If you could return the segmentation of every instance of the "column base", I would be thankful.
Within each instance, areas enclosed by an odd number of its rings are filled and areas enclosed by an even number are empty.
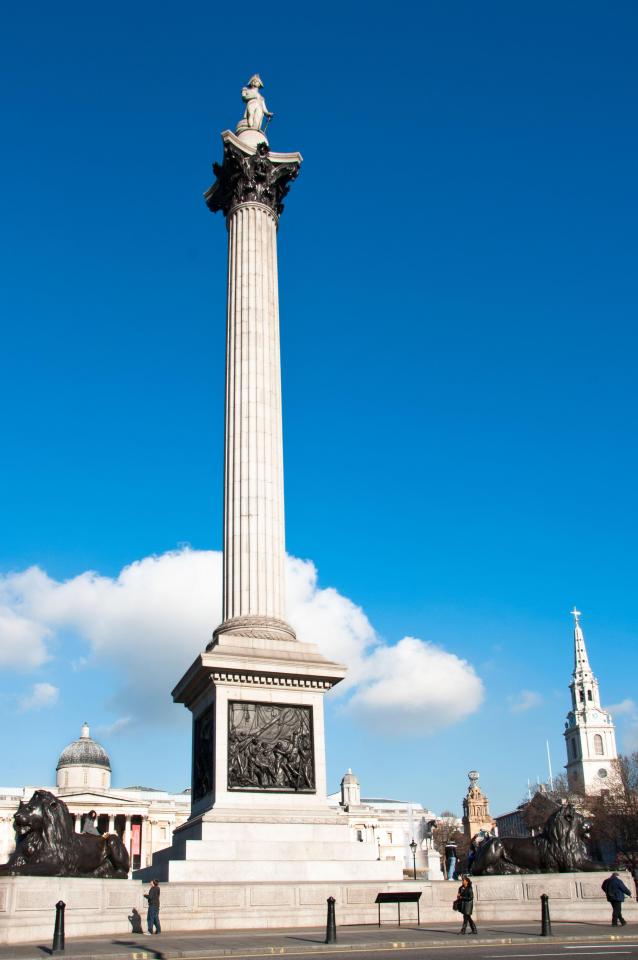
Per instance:
[[[244,616],[226,620],[216,628],[212,638],[205,650],[211,651],[217,644],[220,635],[227,634],[257,639],[276,640],[296,640],[296,635],[291,626],[284,621],[277,618]]]

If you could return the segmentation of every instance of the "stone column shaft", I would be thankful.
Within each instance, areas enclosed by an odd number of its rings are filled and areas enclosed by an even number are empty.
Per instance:
[[[230,212],[228,219],[228,283],[227,328],[225,456],[224,553],[223,619],[250,618],[284,621],[284,560],[285,556],[282,429],[276,235],[277,219],[272,210],[260,203],[243,203]]]
[[[227,329],[224,512],[223,619],[207,649],[212,649],[225,632],[250,637],[295,640],[294,631],[285,623],[284,572],[285,556],[282,427],[276,230],[289,183],[296,178],[301,160],[300,154],[271,154],[264,136],[255,146],[228,131],[223,134],[224,163],[212,165],[217,180],[204,195],[211,212],[223,211],[228,225]]]

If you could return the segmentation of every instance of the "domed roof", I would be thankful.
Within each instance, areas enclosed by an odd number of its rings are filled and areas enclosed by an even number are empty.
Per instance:
[[[342,783],[347,784],[354,783],[359,784],[358,778],[356,776],[352,771],[350,767],[347,772],[342,779]]]
[[[111,769],[109,756],[101,745],[90,737],[88,724],[84,723],[81,730],[81,737],[68,745],[61,753],[56,769],[71,765],[94,766],[105,768],[110,771]]]

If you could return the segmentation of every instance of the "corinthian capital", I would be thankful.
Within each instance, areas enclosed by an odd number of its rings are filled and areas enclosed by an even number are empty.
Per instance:
[[[253,153],[247,152],[232,134],[224,134],[224,159],[222,164],[214,163],[213,170],[217,179],[204,195],[206,203],[211,212],[222,211],[226,217],[233,208],[243,203],[255,202],[267,205],[277,217],[283,210],[283,200],[289,190],[289,183],[298,176],[301,159],[298,154],[272,155],[266,142],[259,143]]]

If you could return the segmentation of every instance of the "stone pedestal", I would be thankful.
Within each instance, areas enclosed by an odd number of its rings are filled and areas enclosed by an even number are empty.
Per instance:
[[[213,648],[200,656],[172,693],[177,702],[183,702],[193,713],[193,750],[192,811],[190,820],[175,831],[173,846],[154,855],[152,867],[134,874],[139,878],[176,882],[269,882],[337,881],[344,882],[401,880],[402,864],[378,859],[376,844],[351,841],[347,817],[328,806],[326,790],[323,696],[343,675],[344,668],[325,660],[312,644],[220,633]],[[304,764],[290,745],[303,738]],[[256,774],[259,782],[248,782]],[[298,778],[291,783],[291,771]]]
[[[443,872],[441,868],[441,858],[439,853],[431,847],[423,851],[425,862],[424,866],[427,871],[427,879],[431,881],[443,881],[444,879]]]

